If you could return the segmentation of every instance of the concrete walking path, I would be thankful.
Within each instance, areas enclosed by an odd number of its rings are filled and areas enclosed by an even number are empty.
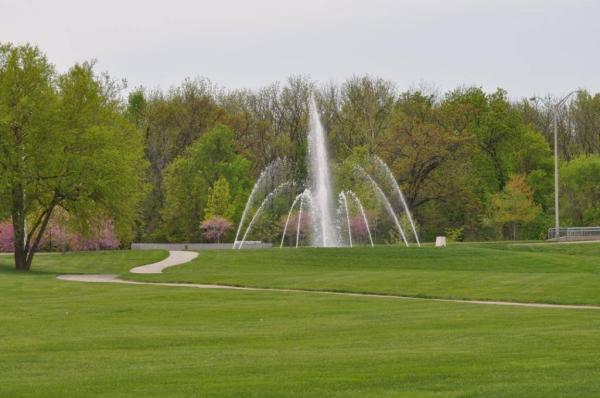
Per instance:
[[[198,252],[184,251],[169,251],[169,256],[165,259],[159,262],[151,264],[135,267],[130,270],[131,273],[140,274],[158,274],[162,273],[162,270],[166,268],[186,263],[191,261],[198,256]]]
[[[114,283],[136,285],[144,285],[206,289],[218,289],[252,291],[260,291],[290,293],[321,294],[365,298],[430,301],[469,304],[525,307],[565,309],[594,310],[600,310],[600,306],[588,305],[576,305],[496,301],[431,298],[424,298],[396,295],[365,293],[340,292],[324,290],[312,290],[277,288],[245,287],[226,285],[187,283],[148,282],[125,280],[114,274],[80,274],[76,275],[61,275],[57,277],[58,280],[97,283]],[[198,257],[198,252],[170,251],[169,257],[161,262],[133,268],[130,272],[141,274],[152,274],[161,273],[165,268],[186,263]]]

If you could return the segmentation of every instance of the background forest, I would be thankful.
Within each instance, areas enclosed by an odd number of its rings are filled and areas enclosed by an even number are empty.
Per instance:
[[[128,95],[127,113],[144,137],[145,156],[149,164],[147,178],[150,188],[137,229],[137,239],[144,241],[196,241],[204,239],[199,222],[217,213],[236,224],[254,180],[268,163],[279,157],[293,159],[299,175],[304,173],[303,160],[306,152],[307,104],[311,92],[316,96],[324,125],[329,135],[330,153],[336,164],[343,164],[344,160],[365,153],[376,153],[389,165],[402,188],[417,220],[423,240],[430,240],[437,234],[446,234],[456,240],[544,239],[552,223],[553,203],[553,160],[551,152],[553,112],[558,108],[559,150],[561,161],[562,211],[563,225],[600,225],[598,206],[600,192],[600,95],[580,91],[569,104],[555,108],[556,99],[550,96],[541,101],[530,99],[512,101],[502,88],[489,94],[476,87],[461,87],[444,94],[424,87],[403,91],[390,82],[371,76],[357,76],[340,83],[321,84],[303,76],[292,76],[287,81],[254,90],[225,90],[204,79],[188,80],[169,91],[138,89]],[[277,227],[257,232],[257,238],[276,240]]]
[[[60,250],[122,246],[134,241],[159,242],[231,241],[251,188],[264,167],[276,159],[288,159],[298,182],[305,178],[309,98],[314,95],[328,136],[329,150],[338,183],[343,183],[345,171],[352,162],[370,154],[378,155],[390,166],[414,214],[423,241],[443,233],[453,240],[545,239],[553,214],[553,158],[551,148],[554,116],[558,125],[561,186],[561,226],[600,226],[600,94],[579,90],[568,103],[559,103],[555,97],[514,100],[502,89],[487,93],[478,87],[460,87],[444,93],[425,87],[403,90],[391,82],[372,76],[356,76],[340,83],[321,83],[301,75],[257,89],[224,89],[205,79],[190,79],[168,90],[137,88],[126,93],[124,84],[94,71],[94,62],[78,64],[60,75],[37,47],[0,45],[0,208],[0,250],[22,252],[21,261],[25,268],[37,249]],[[249,239],[279,241],[283,214],[290,203],[273,203],[280,210],[265,212]],[[384,236],[379,242],[398,239]]]

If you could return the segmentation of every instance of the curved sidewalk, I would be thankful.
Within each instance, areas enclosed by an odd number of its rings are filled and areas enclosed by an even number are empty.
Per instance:
[[[169,256],[165,259],[159,262],[151,264],[135,267],[130,270],[131,273],[140,274],[157,274],[162,273],[162,270],[166,269],[166,268],[186,263],[191,261],[198,256],[198,252],[184,251],[169,251]]]

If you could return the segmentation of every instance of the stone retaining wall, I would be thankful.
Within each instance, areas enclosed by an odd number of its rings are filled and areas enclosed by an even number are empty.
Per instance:
[[[214,243],[133,243],[130,249],[137,250],[154,250],[158,249],[167,250],[190,250],[194,251],[207,250],[221,250],[232,249],[234,243],[220,243],[222,244]],[[254,241],[245,241],[242,249],[262,249],[271,248],[273,244]]]

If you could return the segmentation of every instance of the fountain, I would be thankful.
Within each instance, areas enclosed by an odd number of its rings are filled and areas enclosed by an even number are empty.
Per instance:
[[[358,207],[359,210],[362,217],[365,228],[368,234],[369,240],[371,247],[374,247],[373,239],[372,236],[367,217],[363,206],[361,201],[353,191],[346,191],[346,196],[350,196],[355,202]]]
[[[245,207],[235,237],[233,249],[242,249],[257,220],[275,199],[285,193],[291,195],[288,203],[289,209],[280,216],[284,219],[280,244],[280,249],[284,246],[288,233],[291,240],[290,246],[299,247],[302,225],[309,224],[310,245],[314,247],[335,247],[346,246],[351,247],[361,244],[356,228],[364,228],[363,243],[374,247],[373,228],[363,202],[355,191],[348,189],[339,191],[337,208],[334,204],[334,187],[328,154],[325,131],[321,122],[315,99],[311,97],[308,104],[309,119],[307,168],[308,174],[307,183],[293,182],[290,162],[285,159],[277,159],[264,169],[252,190]],[[399,217],[399,213],[404,213],[409,224],[416,244],[420,246],[417,229],[404,196],[396,180],[388,166],[378,157],[374,155],[365,160],[369,164],[356,164],[354,177],[362,187],[371,187],[371,192],[376,198],[402,240],[397,242],[409,246],[409,241]],[[291,220],[295,226],[290,228]],[[395,196],[397,200],[389,200]]]
[[[325,139],[325,133],[321,123],[315,100],[311,98],[309,104],[310,126],[308,138],[308,149],[310,172],[311,189],[314,205],[314,216],[313,220],[318,220],[318,222],[313,222],[313,235],[312,240],[313,246],[322,247],[335,247],[339,245],[333,219],[333,204],[331,179],[329,162]]]
[[[275,183],[278,186],[282,184],[286,180],[282,180],[289,172],[289,166],[287,160],[285,159],[278,158],[267,166],[261,173],[250,194],[241,217],[240,222],[235,237],[233,248],[237,248],[242,242],[237,240],[239,237],[247,216],[251,209],[251,205],[254,203],[256,198],[261,190],[263,191],[269,187],[272,187],[269,189],[272,193]],[[249,227],[246,231],[245,236],[249,231]]]
[[[408,219],[416,242],[420,248],[420,242],[414,221],[410,210],[403,194],[394,176],[389,167],[379,156],[373,155],[372,158],[374,159],[375,163],[384,173],[387,180],[393,188]]]
[[[348,208],[348,204],[346,195],[344,191],[340,192],[339,197],[340,206],[343,210],[346,216],[347,227],[348,239],[350,248],[351,247],[353,247],[352,240],[352,229],[350,220],[350,216]]]

